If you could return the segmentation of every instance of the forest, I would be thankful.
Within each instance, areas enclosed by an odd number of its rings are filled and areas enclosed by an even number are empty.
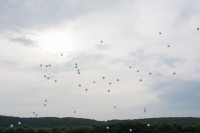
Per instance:
[[[193,117],[180,118],[174,117],[176,118],[150,118],[146,119],[128,120],[119,120],[101,121],[97,121],[88,119],[78,118],[57,118],[53,117],[37,118],[22,118],[16,117],[0,116],[0,133],[131,133],[129,132],[137,133],[200,133],[200,118],[191,118]],[[20,125],[15,123],[20,120]],[[10,125],[13,124],[12,126]]]

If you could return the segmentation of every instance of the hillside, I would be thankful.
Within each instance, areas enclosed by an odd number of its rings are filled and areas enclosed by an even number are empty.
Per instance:
[[[186,117],[177,117],[159,118],[151,118],[145,119],[127,120],[118,120],[102,121],[98,121],[90,119],[76,118],[68,117],[62,118],[50,117],[32,118],[25,118],[6,116],[0,116],[0,126],[8,126],[12,124],[15,126],[17,126],[19,121],[20,122],[22,123],[21,126],[27,125],[31,127],[56,127],[65,126],[69,127],[74,126],[90,126],[94,125],[110,123],[123,122],[138,121],[144,123],[156,124],[154,123],[160,124],[164,123],[171,124],[177,123],[183,125],[195,125],[199,123],[200,123],[200,118]]]

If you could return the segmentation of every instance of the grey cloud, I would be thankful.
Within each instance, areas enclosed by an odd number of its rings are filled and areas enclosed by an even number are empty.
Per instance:
[[[200,85],[199,81],[192,81],[176,80],[172,80],[167,82],[162,82],[158,83],[151,87],[152,90],[157,91],[161,91],[162,93],[159,97],[159,98],[166,106],[174,108],[178,108],[193,109],[200,109],[199,103],[200,99],[200,93],[199,88],[200,90]]]
[[[8,25],[14,25],[18,27],[29,28],[31,25],[31,28],[42,28],[44,27],[61,23],[66,20],[71,20],[75,19],[80,16],[93,12],[102,10],[107,9],[118,3],[116,0],[103,1],[85,0],[87,1],[75,0],[58,0],[60,1],[49,0],[48,3],[44,0],[32,0],[28,1],[24,0],[16,1],[11,1],[7,0],[9,1],[3,1],[0,7],[0,23],[2,23]]]
[[[25,37],[18,37],[16,38],[11,38],[9,39],[10,41],[19,43],[24,45],[25,46],[36,46],[34,45],[34,41],[32,41],[32,40]]]

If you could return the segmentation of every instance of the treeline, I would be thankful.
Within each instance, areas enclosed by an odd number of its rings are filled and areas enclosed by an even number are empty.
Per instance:
[[[25,126],[26,127],[1,127],[0,129],[0,133],[131,133],[129,132],[138,133],[200,133],[200,124],[192,125],[194,126],[188,125],[183,125],[175,123],[173,124],[161,123],[163,124],[150,124],[137,121],[125,121],[123,122],[107,123],[96,125],[89,126],[69,127],[63,127],[43,128],[33,128]]]
[[[31,127],[57,127],[64,126],[68,127],[77,126],[90,126],[100,124],[110,123],[123,122],[128,122],[132,120],[119,120],[103,121],[98,121],[89,119],[77,118],[66,117],[66,118],[47,117],[33,118],[24,118],[16,117],[4,116],[0,116],[0,127],[7,127],[11,125],[12,123],[15,127],[20,126],[28,125]],[[198,123],[200,123],[200,118],[185,117],[177,117],[173,118],[154,118],[142,119],[138,119],[136,120],[145,123],[149,123],[151,124],[156,123],[159,125],[162,123],[172,124],[177,123],[183,125],[195,125]],[[18,125],[18,123],[19,122],[22,124]]]
[[[9,126],[12,124],[15,126],[30,125],[28,126],[35,127],[51,127],[68,126],[90,126],[94,124],[99,124],[103,123],[102,121],[98,121],[89,119],[77,118],[66,117],[66,118],[49,117],[31,118],[22,118],[18,117],[4,116],[0,116],[0,127],[4,127]],[[22,124],[18,125],[18,123],[19,122]]]

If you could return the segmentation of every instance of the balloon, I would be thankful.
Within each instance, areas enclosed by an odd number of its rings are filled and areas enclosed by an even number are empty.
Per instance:
[[[13,125],[13,124],[11,124],[10,126],[12,129]]]
[[[177,73],[173,72],[173,76],[174,75]]]
[[[81,87],[81,84],[79,84],[79,87]]]
[[[97,82],[93,81],[94,84]]]
[[[160,35],[163,33],[159,32]]]
[[[109,82],[109,85],[111,85],[111,82]]]
[[[138,80],[141,82],[142,82],[142,79]]]
[[[136,71],[139,72],[139,70]]]
[[[42,64],[40,64],[40,67],[42,67]]]
[[[109,127],[109,126],[107,126],[106,128],[108,131]]]
[[[119,79],[116,79],[116,81],[119,81]]]
[[[47,102],[46,98],[45,101],[46,102]]]
[[[43,76],[46,77],[46,75]]]
[[[63,54],[60,55],[63,56]]]
[[[107,91],[110,92],[110,90]]]
[[[85,91],[88,91],[88,89],[85,89]]]
[[[199,30],[199,28],[196,29]]]
[[[18,125],[21,125],[21,122],[18,122]]]
[[[129,68],[131,69],[133,67],[130,66]]]
[[[132,129],[128,130],[131,132],[132,132]]]
[[[149,74],[150,75],[152,75],[151,71]]]
[[[48,76],[47,79],[50,79]]]
[[[53,81],[56,82],[57,82],[57,80]]]
[[[147,124],[148,128],[150,125],[151,124]]]
[[[105,79],[105,77],[102,77],[102,79]]]

